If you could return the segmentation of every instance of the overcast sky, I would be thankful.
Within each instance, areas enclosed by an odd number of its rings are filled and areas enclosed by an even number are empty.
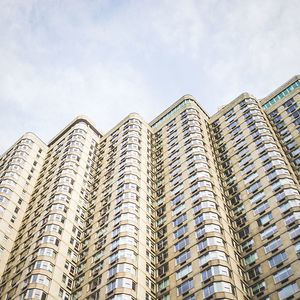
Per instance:
[[[193,94],[208,113],[213,114],[222,105],[226,104],[246,90],[261,99],[294,75],[300,73],[300,0],[261,0],[257,1],[201,0],[190,1],[186,0],[154,1],[80,0],[0,0],[0,101],[1,107],[0,154],[27,131],[33,131],[46,143],[60,130],[76,116],[84,114],[90,117],[101,131],[106,132],[130,112],[139,112],[146,121],[150,121],[184,94]]]

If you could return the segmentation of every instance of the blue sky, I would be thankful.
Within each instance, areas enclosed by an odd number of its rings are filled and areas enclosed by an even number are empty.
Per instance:
[[[2,125],[0,129],[0,153],[5,150],[26,131],[33,131],[47,142],[77,115],[88,115],[102,132],[106,132],[130,112],[138,112],[149,122],[184,94],[192,94],[210,115],[246,90],[261,99],[294,75],[300,73],[299,51],[300,47],[300,0],[266,0],[262,1],[210,0],[156,1],[78,0],[0,0],[0,97]]]

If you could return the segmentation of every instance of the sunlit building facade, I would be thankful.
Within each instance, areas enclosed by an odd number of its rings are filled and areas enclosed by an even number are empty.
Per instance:
[[[296,76],[261,101],[246,92],[210,117],[191,95],[185,95],[150,123],[145,122],[136,112],[129,115],[107,133],[100,133],[87,117],[77,117],[46,145],[31,132],[22,136],[0,159],[0,300],[21,299],[157,300],[246,299],[300,299],[300,193],[300,77]]]

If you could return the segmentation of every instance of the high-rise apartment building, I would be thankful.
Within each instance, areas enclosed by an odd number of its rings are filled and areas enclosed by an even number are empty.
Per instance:
[[[264,300],[300,299],[300,183],[300,76],[296,76],[261,101],[245,92],[210,118],[192,96],[185,95],[148,125],[137,113],[130,114],[106,134],[100,133],[86,117],[78,117],[65,128],[46,145],[31,132],[22,136],[0,159],[0,300],[24,299],[157,300],[245,299]]]

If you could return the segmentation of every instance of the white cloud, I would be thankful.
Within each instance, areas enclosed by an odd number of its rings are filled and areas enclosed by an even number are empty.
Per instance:
[[[299,34],[300,20],[298,16],[300,2],[295,0],[285,1],[207,1],[188,0],[156,1],[63,1],[7,0],[2,2],[0,14],[0,69],[0,100],[1,108],[0,117],[5,125],[0,128],[1,147],[2,151],[15,141],[24,131],[33,130],[46,141],[78,114],[86,114],[105,132],[131,111],[137,111],[149,121],[185,93],[192,93],[211,114],[220,106],[227,103],[245,90],[262,97],[298,72],[300,65],[297,54],[300,44]]]

